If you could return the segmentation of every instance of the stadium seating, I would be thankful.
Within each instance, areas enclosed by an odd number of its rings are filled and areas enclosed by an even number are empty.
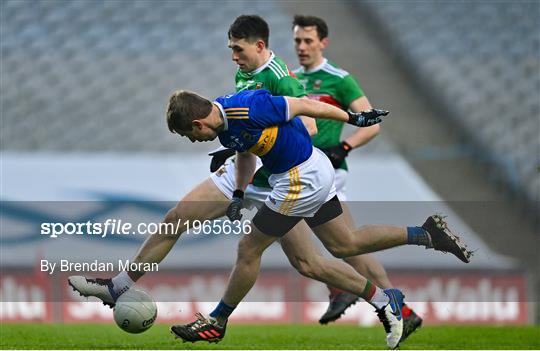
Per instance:
[[[172,152],[194,148],[189,141],[180,142],[167,131],[163,119],[167,97],[175,88],[191,89],[213,97],[233,90],[234,65],[226,45],[226,33],[231,20],[246,8],[265,17],[273,29],[270,44],[287,62],[295,63],[290,40],[290,18],[279,11],[278,4],[268,1],[249,1],[219,2],[219,11],[212,11],[207,2],[189,1],[141,1],[126,3],[115,1],[92,2],[88,1],[26,1],[8,0],[1,2],[2,115],[3,127],[2,150],[59,151]],[[506,2],[389,1],[385,2],[360,2],[360,6],[381,22],[397,53],[419,79],[442,103],[484,152],[484,158],[514,186],[534,199],[539,199],[540,180],[538,176],[540,67],[538,26],[540,22],[538,6],[534,1]]]
[[[171,152],[193,148],[188,140],[180,142],[169,133],[164,122],[164,114],[167,98],[172,91],[179,88],[197,91],[211,98],[233,91],[235,66],[230,59],[230,51],[227,47],[227,30],[232,20],[248,7],[252,13],[262,13],[273,28],[288,28],[272,35],[270,45],[278,50],[290,62],[295,62],[290,41],[290,19],[278,11],[271,1],[240,1],[215,3],[219,10],[214,12],[208,2],[190,1],[139,1],[126,3],[118,1],[9,1],[1,1],[2,41],[2,84],[3,150],[51,151],[118,152]]]
[[[404,64],[414,75],[426,91],[432,92],[432,96],[445,108],[451,118],[456,121],[478,148],[484,159],[493,166],[493,173],[501,173],[508,185],[535,202],[540,198],[540,178],[538,174],[540,142],[540,13],[538,1],[476,1],[466,2],[436,1],[399,1],[369,2],[359,1],[357,5],[372,16],[374,23],[380,23],[388,41]]]

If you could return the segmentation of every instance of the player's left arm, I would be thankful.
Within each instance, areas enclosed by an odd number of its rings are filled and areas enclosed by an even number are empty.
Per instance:
[[[336,145],[322,149],[331,161],[333,166],[337,169],[341,167],[345,159],[353,149],[365,145],[379,133],[380,127],[379,123],[369,127],[363,128],[357,128],[354,133]],[[365,111],[372,108],[371,104],[361,91],[361,89],[357,88],[354,95],[350,96],[353,100],[349,103],[348,107],[350,111],[357,112]]]
[[[345,138],[344,142],[352,148],[356,148],[362,146],[366,144],[380,133],[380,125],[376,124],[369,127],[356,129],[353,134],[346,138]],[[349,109],[353,112],[360,112],[372,109],[372,107],[367,97],[363,96],[352,101],[349,105]]]
[[[317,124],[316,126],[316,121],[314,118],[306,116],[300,116],[300,117],[310,136],[311,137],[312,137],[318,133]],[[304,99],[309,99],[306,97],[304,97]]]
[[[288,106],[288,119],[294,118],[296,116],[303,115],[315,118],[335,120],[337,121],[344,122],[360,127],[368,127],[379,123],[382,121],[380,117],[388,114],[388,111],[373,109],[367,111],[363,111],[358,113],[354,112],[347,112],[332,105],[314,100],[288,97],[283,97],[286,99]]]
[[[304,88],[297,78],[292,76],[285,76],[278,81],[273,95],[280,96],[285,96],[303,98],[308,99]],[[314,136],[318,132],[316,122],[314,118],[306,116],[300,116],[300,117],[310,136]]]

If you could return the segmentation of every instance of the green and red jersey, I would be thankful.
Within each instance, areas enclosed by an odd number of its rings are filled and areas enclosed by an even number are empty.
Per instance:
[[[323,63],[316,67],[310,70],[306,70],[302,67],[294,71],[298,79],[305,88],[309,98],[331,104],[344,110],[347,110],[350,104],[355,100],[364,96],[363,92],[355,78],[346,71],[324,58]],[[344,123],[339,121],[316,119],[318,133],[312,139],[314,146],[321,148],[326,148],[338,145],[341,141],[341,134],[343,129]],[[347,169],[346,161],[340,168]]]

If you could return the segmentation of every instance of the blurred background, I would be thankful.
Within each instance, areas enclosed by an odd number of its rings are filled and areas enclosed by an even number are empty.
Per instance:
[[[88,307],[69,294],[63,275],[44,278],[37,270],[40,258],[57,259],[69,254],[87,260],[99,257],[131,258],[143,238],[104,241],[67,238],[55,241],[39,238],[39,223],[47,219],[62,221],[110,218],[123,215],[159,221],[168,206],[154,201],[175,201],[209,175],[207,152],[218,146],[217,142],[196,145],[167,132],[164,110],[169,94],[176,89],[191,89],[211,98],[234,91],[235,68],[227,43],[227,29],[239,14],[259,14],[270,24],[270,48],[293,69],[298,66],[293,46],[291,26],[293,14],[317,15],[328,21],[330,42],[326,55],[356,77],[373,105],[391,111],[378,138],[349,156],[348,194],[357,223],[420,223],[425,209],[442,210],[451,214],[449,220],[477,250],[476,260],[465,266],[441,254],[417,258],[418,249],[402,248],[377,254],[397,284],[408,288],[411,302],[431,323],[531,323],[540,321],[539,199],[540,195],[540,4],[536,1],[333,1],[44,1],[5,0],[1,1],[1,212],[2,321],[110,321],[109,312],[96,304]],[[142,284],[168,302],[176,301],[177,290],[189,284],[191,291],[181,296],[187,302],[202,292],[215,291],[206,302],[218,296],[234,259],[237,238],[184,237],[162,265],[164,274],[142,279]],[[274,286],[280,297],[300,288],[306,303],[278,305],[268,316],[247,307],[238,318],[245,321],[287,321],[314,322],[325,308],[323,285],[303,280],[301,286],[283,284],[282,276],[293,276],[278,245],[265,255],[265,263],[274,273],[263,284]],[[500,305],[492,315],[479,308],[477,312],[444,314],[437,303],[462,301],[459,295],[447,295],[456,285],[473,293],[472,302],[486,302],[482,289],[501,292]],[[194,303],[160,316],[162,322],[187,317],[202,307]],[[359,303],[344,318],[345,322],[374,323]],[[196,274],[219,268],[215,276]],[[426,300],[434,285],[442,290]],[[146,203],[133,209],[132,200]],[[252,299],[261,303],[267,296]]]

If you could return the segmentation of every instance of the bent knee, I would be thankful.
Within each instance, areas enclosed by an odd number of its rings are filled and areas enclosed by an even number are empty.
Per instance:
[[[327,247],[328,251],[335,257],[341,259],[342,259],[353,256],[358,254],[356,248],[355,248],[350,245],[335,245],[337,246],[333,246]]]
[[[310,259],[296,258],[290,262],[296,270],[303,276],[310,278],[318,278],[320,270],[320,265],[316,259]]]
[[[194,201],[187,201],[181,200],[183,201],[178,202],[174,208],[170,209],[166,216],[166,220],[169,222],[177,222],[179,219],[183,222],[196,220],[200,220],[207,219],[202,214],[198,207],[198,204]]]
[[[180,217],[179,212],[178,212],[176,207],[171,209],[166,213],[164,220],[164,222],[171,223],[176,222]]]

